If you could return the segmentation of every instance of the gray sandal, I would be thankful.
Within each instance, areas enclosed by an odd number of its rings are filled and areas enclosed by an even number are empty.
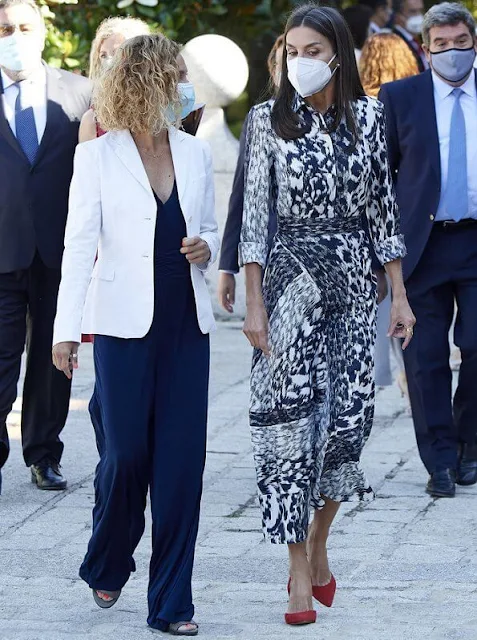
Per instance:
[[[101,608],[105,609],[110,608],[116,603],[119,598],[121,594],[121,590],[117,591],[110,591],[102,589],[92,589],[93,597],[96,604]],[[112,598],[111,600],[104,600],[98,595],[98,591]]]
[[[198,624],[192,620],[190,621],[183,621],[174,623],[170,623],[167,632],[172,635],[179,636],[197,636],[199,629]],[[194,625],[195,627],[194,629],[184,630],[181,631],[181,627],[187,626],[185,625]]]

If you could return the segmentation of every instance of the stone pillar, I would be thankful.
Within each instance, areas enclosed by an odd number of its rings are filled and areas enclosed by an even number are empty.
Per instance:
[[[186,44],[182,52],[188,68],[190,81],[194,84],[197,102],[206,104],[205,112],[197,133],[198,137],[207,140],[211,146],[214,164],[216,196],[216,211],[220,232],[222,236],[228,209],[228,205],[238,154],[239,144],[227,126],[223,109],[237,99],[243,93],[248,81],[248,64],[245,56],[239,47],[229,39],[218,35],[210,34],[196,37]],[[216,264],[207,275],[216,314],[221,318],[230,317],[217,303],[216,292],[218,273]],[[238,298],[234,315],[243,316],[244,309],[243,282],[241,277],[238,277]]]

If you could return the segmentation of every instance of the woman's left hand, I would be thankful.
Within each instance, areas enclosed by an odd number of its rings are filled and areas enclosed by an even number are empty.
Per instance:
[[[413,335],[413,330],[416,320],[408,302],[407,296],[404,294],[397,297],[393,298],[391,310],[391,321],[388,333],[388,337],[402,338],[404,341],[402,346],[403,350],[408,346]]]
[[[205,264],[210,260],[211,254],[208,244],[198,236],[195,237],[183,238],[182,243],[182,247],[180,251],[187,259],[192,264]]]

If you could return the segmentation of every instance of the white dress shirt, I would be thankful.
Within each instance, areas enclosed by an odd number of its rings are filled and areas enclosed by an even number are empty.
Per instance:
[[[382,31],[381,27],[380,27],[373,21],[371,21],[369,25],[369,34],[372,35],[379,33]]]
[[[437,74],[433,73],[434,94],[440,153],[441,177],[441,198],[436,215],[436,221],[449,220],[453,218],[450,213],[446,211],[445,202],[445,197],[447,182],[451,118],[455,97],[452,93],[454,87],[447,84]],[[460,101],[464,115],[466,128],[467,173],[469,205],[469,217],[477,219],[477,105],[476,74],[472,72],[468,79],[460,88],[463,92]]]
[[[46,73],[43,66],[38,71],[22,82],[22,90],[24,93],[25,99],[33,108],[38,140],[39,145],[40,144],[46,127],[47,111]],[[0,69],[3,86],[3,106],[6,119],[14,135],[16,136],[15,119],[15,105],[19,90],[18,85],[12,80]]]

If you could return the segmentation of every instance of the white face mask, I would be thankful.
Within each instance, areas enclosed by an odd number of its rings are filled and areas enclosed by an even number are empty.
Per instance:
[[[409,17],[406,22],[406,30],[413,35],[417,35],[421,34],[423,23],[424,18],[422,14]]]
[[[287,60],[288,78],[290,82],[300,96],[305,98],[320,92],[329,84],[339,64],[338,63],[332,73],[330,69],[330,65],[336,57],[336,53],[328,63],[324,61],[301,57],[297,57]]]
[[[9,36],[0,39],[0,66],[8,70],[18,72],[37,68],[41,61],[41,55],[43,47],[40,43],[37,34],[21,34],[16,32]]]

